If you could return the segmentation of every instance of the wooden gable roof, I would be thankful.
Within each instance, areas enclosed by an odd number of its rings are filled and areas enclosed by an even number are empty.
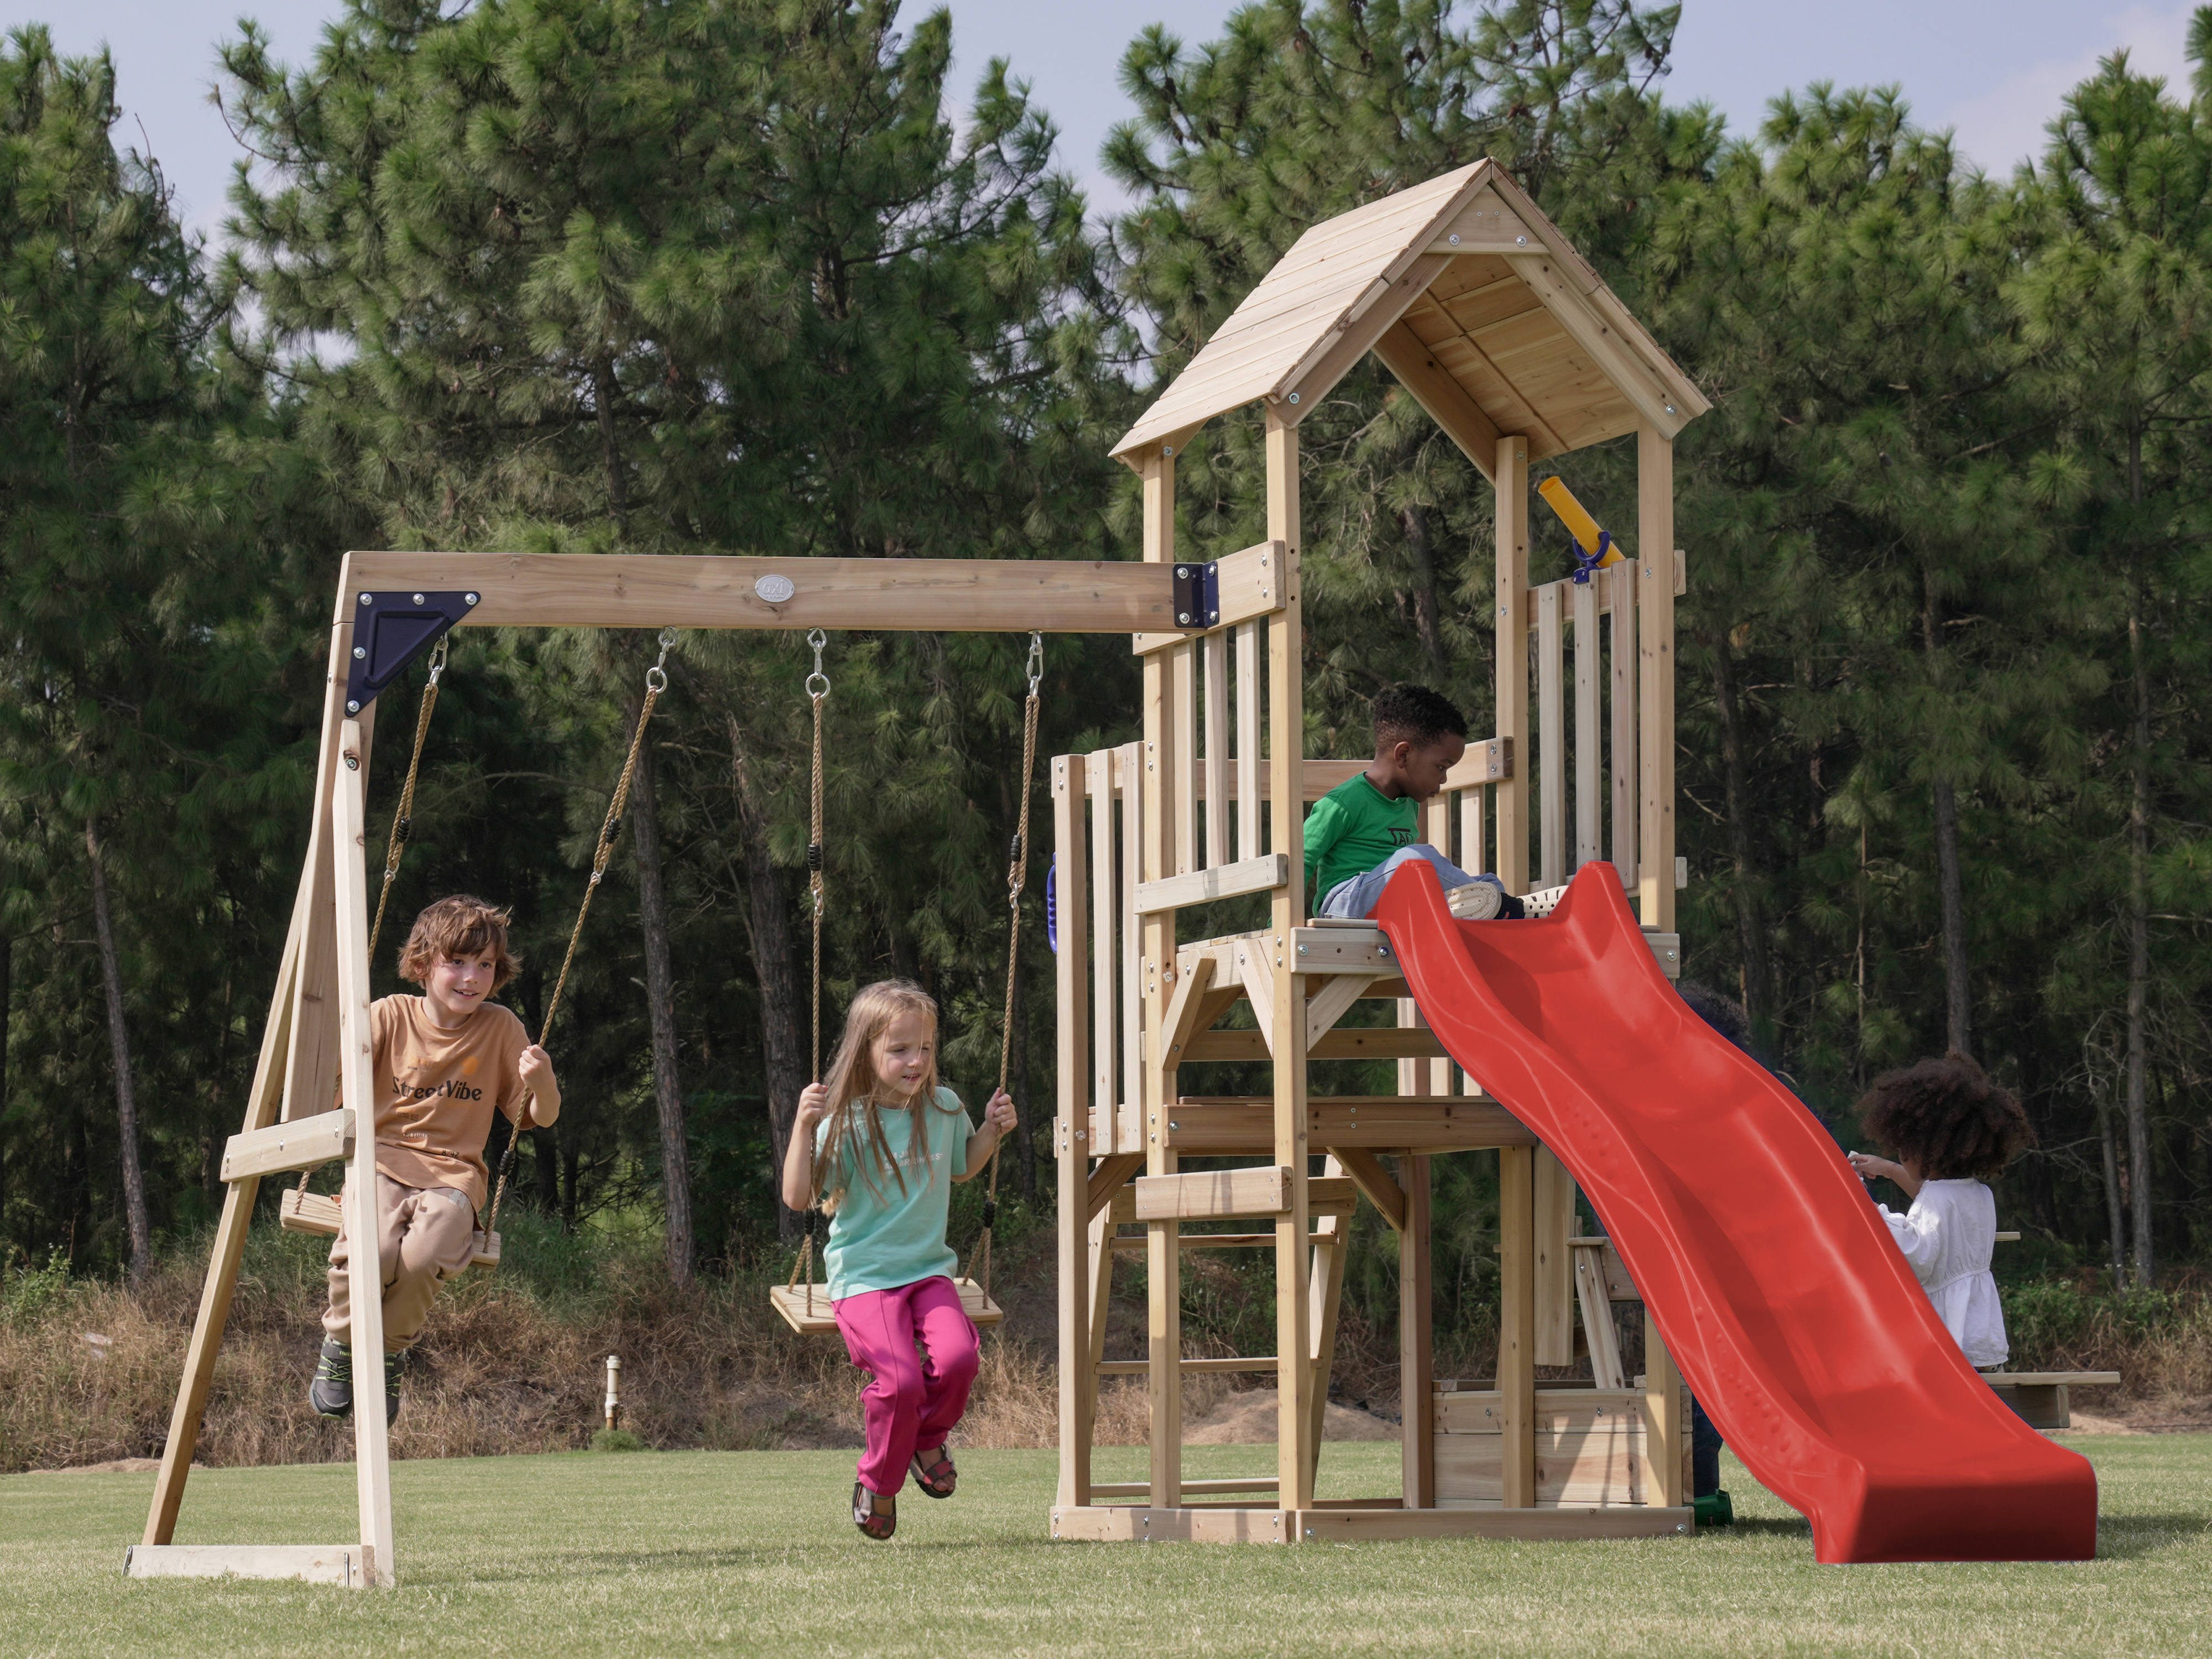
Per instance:
[[[1315,227],[1297,241],[1114,449],[1127,465],[1155,444],[1176,448],[1210,418],[1259,400],[1296,425],[1370,349],[1488,477],[1501,435],[1526,437],[1531,461],[1631,433],[1644,420],[1670,436],[1711,405],[1510,176],[1487,160],[1386,197]]]

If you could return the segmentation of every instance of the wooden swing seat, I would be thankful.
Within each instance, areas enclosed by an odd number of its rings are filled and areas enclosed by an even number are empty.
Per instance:
[[[802,1335],[836,1334],[837,1328],[826,1288],[819,1285],[786,1285],[770,1289],[771,1304],[795,1332]],[[1003,1310],[986,1295],[981,1286],[970,1277],[954,1280],[968,1316],[978,1328],[999,1324],[1005,1318]]]
[[[341,1230],[340,1204],[336,1196],[287,1189],[283,1194],[280,1208],[280,1224],[284,1230],[335,1237]],[[496,1268],[501,1260],[501,1236],[478,1227],[474,1235],[474,1251],[470,1266]]]

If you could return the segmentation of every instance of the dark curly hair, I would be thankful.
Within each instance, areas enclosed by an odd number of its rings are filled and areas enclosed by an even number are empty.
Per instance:
[[[1674,988],[1683,1001],[1710,1027],[1741,1050],[1750,1053],[1749,1022],[1744,1007],[1734,999],[1698,981],[1682,981]]]
[[[1993,1082],[1973,1059],[1955,1050],[1939,1059],[1930,1059],[1881,1075],[1857,1107],[1865,1133],[1890,1148],[1899,1160],[1917,1162],[1924,1179],[1985,1179],[1995,1175],[2037,1139],[2020,1103],[2010,1091]]]
[[[1428,687],[1410,684],[1395,684],[1384,687],[1373,699],[1372,712],[1375,738],[1378,752],[1402,740],[1421,747],[1441,742],[1447,735],[1465,738],[1468,732],[1463,714],[1451,702]]]

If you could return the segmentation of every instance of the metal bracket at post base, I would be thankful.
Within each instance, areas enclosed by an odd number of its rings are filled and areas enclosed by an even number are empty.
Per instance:
[[[1217,562],[1177,564],[1173,567],[1173,612],[1177,626],[1199,630],[1218,623],[1220,613]]]
[[[345,709],[348,715],[356,715],[404,672],[409,665],[466,617],[481,599],[476,592],[387,592],[359,589],[353,596],[354,641],[349,663]]]

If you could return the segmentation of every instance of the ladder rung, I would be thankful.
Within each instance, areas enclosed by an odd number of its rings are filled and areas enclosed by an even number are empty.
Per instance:
[[[1277,1241],[1273,1232],[1210,1234],[1182,1234],[1177,1240],[1182,1249],[1272,1248]],[[1113,1249],[1126,1253],[1140,1253],[1150,1242],[1144,1235],[1117,1235],[1113,1241]],[[1315,1244],[1341,1242],[1338,1235],[1309,1234],[1309,1242]]]
[[[1185,1358],[1179,1362],[1181,1370],[1190,1373],[1273,1372],[1278,1369],[1275,1356],[1224,1358]],[[1101,1376],[1132,1376],[1146,1374],[1150,1370],[1149,1360],[1109,1360],[1099,1362],[1097,1373]]]
[[[1191,1480],[1179,1481],[1179,1490],[1183,1495],[1279,1492],[1279,1480],[1274,1477]],[[1149,1496],[1151,1486],[1147,1482],[1094,1482],[1090,1488],[1093,1499]]]

